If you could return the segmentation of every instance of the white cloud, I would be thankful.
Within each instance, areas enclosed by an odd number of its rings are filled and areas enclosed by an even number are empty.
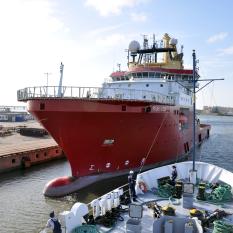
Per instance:
[[[1,33],[0,54],[1,74],[3,78],[0,87],[0,104],[16,104],[16,90],[29,85],[38,85],[45,84],[44,72],[50,72],[49,67],[51,68],[53,63],[61,58],[60,48],[62,48],[61,43],[54,35],[54,33],[63,32],[66,30],[62,21],[55,17],[54,14],[55,5],[51,5],[49,0],[13,0],[9,1],[0,1],[0,23]]]
[[[233,55],[233,46],[230,46],[230,47],[223,49],[220,50],[220,55]]]
[[[90,35],[94,36],[100,34],[108,32],[113,31],[120,28],[122,25],[123,24],[119,24],[117,25],[113,25],[99,28],[95,29],[91,31],[90,30]]]
[[[130,8],[134,7],[140,3],[146,1],[144,0],[86,0],[86,6],[89,6],[94,8],[103,16],[108,16],[112,14],[117,15],[119,15],[122,11],[123,8]]]
[[[126,40],[126,39],[125,35],[117,33],[113,34],[112,34],[102,38],[98,38],[97,41],[97,45],[107,47],[112,47],[118,45],[123,42],[124,44]]]
[[[130,14],[132,20],[136,22],[145,22],[147,19],[147,15],[144,13],[136,13],[134,12]]]
[[[228,35],[228,33],[226,32],[221,32],[212,36],[207,39],[207,43],[214,43],[218,41],[224,40]]]

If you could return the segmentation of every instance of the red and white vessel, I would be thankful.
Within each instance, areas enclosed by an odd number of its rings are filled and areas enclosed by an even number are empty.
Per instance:
[[[165,34],[159,46],[156,41],[150,46],[145,36],[142,49],[137,41],[133,41],[129,44],[128,61],[128,71],[118,71],[111,74],[111,80],[104,82],[101,88],[83,87],[64,87],[61,80],[59,87],[36,87],[26,88],[18,91],[18,101],[27,101],[28,109],[52,136],[64,151],[70,163],[73,178],[63,177],[52,181],[46,186],[45,195],[52,196],[67,194],[99,180],[128,173],[130,169],[139,170],[143,164],[143,169],[149,169],[162,164],[169,163],[182,159],[192,148],[193,117],[192,110],[192,93],[190,89],[192,85],[193,69],[183,69],[183,53],[177,50],[177,40]],[[210,126],[200,124],[197,120],[196,125],[196,139],[199,144],[209,135]],[[63,68],[62,64],[61,69],[61,79],[62,81]]]

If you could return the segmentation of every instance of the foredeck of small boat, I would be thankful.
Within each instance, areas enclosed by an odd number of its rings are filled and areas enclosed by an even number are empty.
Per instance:
[[[179,233],[189,232],[196,233],[202,233],[203,231],[200,221],[196,218],[190,218],[190,210],[194,209],[198,210],[194,214],[200,213],[205,223],[210,223],[205,226],[208,233],[213,231],[213,221],[223,217],[223,221],[228,221],[231,225],[233,231],[233,201],[232,197],[233,179],[233,173],[211,164],[200,162],[196,162],[195,166],[196,182],[193,179],[193,165],[191,161],[175,163],[178,174],[179,183],[182,187],[181,199],[167,198],[163,198],[158,195],[164,192],[157,192],[162,190],[160,183],[171,174],[173,164],[149,170],[137,175],[135,188],[137,196],[136,200],[133,209],[142,209],[142,217],[138,218],[132,218],[131,212],[118,210],[121,214],[124,220],[119,219],[112,228],[108,228],[98,225],[96,220],[97,228],[100,232],[124,233],[122,232],[133,233],[139,232],[146,233],[163,233],[169,231],[164,231],[164,225],[172,222],[174,230],[168,232]],[[78,211],[79,204],[83,205],[87,210],[89,205],[89,213],[101,206],[101,208],[109,208],[106,201],[114,197],[113,203],[117,203],[117,198],[122,195],[122,187],[120,187],[97,199],[93,200],[90,204],[86,205],[81,203],[76,203],[71,210],[62,214],[64,220],[64,216],[73,216],[77,219],[82,211]],[[200,194],[200,184],[203,185],[204,182],[206,184],[205,189],[204,199],[207,198],[205,202],[197,199],[197,194]],[[164,214],[161,208],[166,206],[172,207],[176,215],[172,216]],[[216,189],[211,184],[219,184],[218,193],[226,193],[221,197],[216,198],[212,196]],[[154,211],[153,206],[155,206],[160,216],[157,219],[154,215]],[[101,209],[95,219],[108,217],[105,215],[101,215]],[[192,231],[185,231],[186,225],[194,227]],[[74,229],[67,221],[66,228]],[[133,206],[129,206],[121,205],[123,210]],[[147,205],[152,203],[152,209]],[[115,197],[115,193],[119,193],[118,197]],[[193,185],[197,182],[199,184]],[[172,196],[170,194],[166,196]]]
[[[186,217],[188,220],[190,217],[190,209],[186,208],[183,208],[183,199],[175,199],[176,201],[172,201],[167,198],[162,198],[156,195],[158,186],[157,179],[171,174],[172,165],[168,165],[147,171],[138,175],[137,178],[136,184],[137,200],[135,204],[143,206],[143,216],[141,220],[142,233],[151,232],[156,233],[154,227],[154,223],[157,219],[153,215],[153,210],[147,207],[146,203],[151,203],[155,201],[160,206],[165,206],[169,205],[175,209],[175,217]],[[205,183],[222,183],[229,184],[232,188],[231,178],[233,178],[233,174],[226,170],[216,166],[209,164],[200,162],[196,162],[197,176],[199,180]],[[233,200],[226,202],[220,202],[216,204],[209,202],[205,201],[201,201],[196,198],[198,191],[198,185],[194,186],[193,201],[193,208],[197,209],[204,212],[206,211],[210,214],[217,210],[223,210],[229,214],[226,218],[230,220],[233,225]],[[192,161],[182,162],[176,164],[178,175],[178,179],[184,183],[189,183],[189,171],[192,170]],[[122,216],[124,219],[123,223],[118,221],[116,226],[110,232],[126,232],[126,223],[129,218],[129,214],[125,212]],[[139,189],[139,183],[142,182],[147,186],[148,191],[144,193]],[[206,229],[208,233],[213,231],[213,223],[211,228]],[[213,190],[207,188],[205,192],[209,193]],[[100,229],[103,231],[103,228]]]
[[[142,229],[141,233],[156,233],[153,228],[154,223],[158,218],[154,218],[152,209],[148,208],[147,204],[155,202],[161,206],[165,206],[169,205],[175,209],[175,217],[185,217],[190,218],[190,212],[189,214],[190,209],[183,208],[182,199],[178,200],[178,202],[174,204],[167,198],[162,198],[156,195],[153,192],[149,191],[144,194],[139,194],[136,202],[132,203],[138,205],[143,205],[143,216],[141,220]],[[217,204],[211,203],[204,201],[200,201],[195,198],[194,197],[193,208],[203,211],[207,211],[212,214],[216,209],[220,210],[224,210],[225,212],[231,214],[225,218],[233,222],[233,201],[222,203]],[[121,215],[124,219],[124,221],[118,221],[115,227],[111,229],[100,226],[98,226],[99,232],[126,233],[126,221],[130,218],[128,212]],[[213,227],[205,228],[207,232],[213,232]],[[194,196],[196,196],[197,192],[197,188],[196,186]],[[123,206],[123,208],[127,208],[127,206]]]

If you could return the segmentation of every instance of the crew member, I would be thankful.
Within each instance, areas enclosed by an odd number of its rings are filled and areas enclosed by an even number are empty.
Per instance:
[[[135,190],[135,185],[134,172],[132,170],[129,172],[128,179],[129,189],[130,195],[130,199],[134,201],[136,201],[136,196],[137,198]]]
[[[47,223],[46,226],[48,228],[49,228],[53,230],[53,233],[62,233],[61,226],[60,222],[58,220],[55,216],[54,211],[52,211],[49,216],[50,216],[50,218]]]
[[[177,177],[177,172],[175,164],[174,166],[173,164],[172,169],[173,169],[171,178],[172,184],[173,185],[175,185],[175,181]]]

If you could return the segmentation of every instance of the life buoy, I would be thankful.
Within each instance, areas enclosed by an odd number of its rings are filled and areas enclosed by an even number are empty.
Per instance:
[[[138,184],[140,189],[143,193],[147,192],[148,188],[147,190],[147,186],[144,182],[140,181],[142,182],[138,182],[140,183]]]

